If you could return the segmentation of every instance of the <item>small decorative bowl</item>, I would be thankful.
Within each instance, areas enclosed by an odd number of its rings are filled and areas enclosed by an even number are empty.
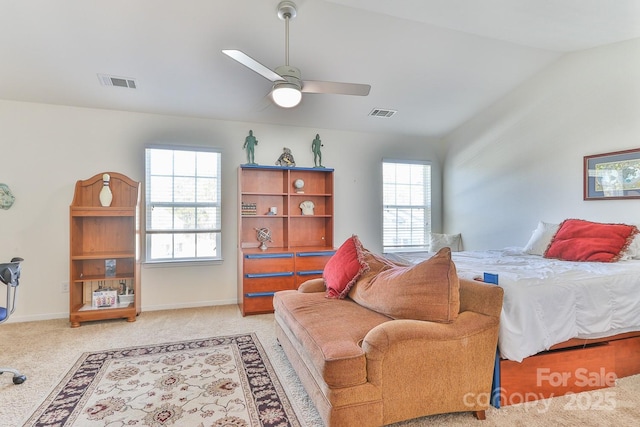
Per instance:
[[[134,296],[133,294],[129,294],[127,295],[118,295],[119,303],[121,305],[134,303]]]

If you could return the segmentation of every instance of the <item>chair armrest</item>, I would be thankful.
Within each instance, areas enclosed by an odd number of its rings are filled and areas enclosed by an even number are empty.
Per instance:
[[[309,293],[322,292],[326,292],[326,289],[323,278],[317,278],[313,279],[310,279],[302,283],[298,288],[298,292]]]

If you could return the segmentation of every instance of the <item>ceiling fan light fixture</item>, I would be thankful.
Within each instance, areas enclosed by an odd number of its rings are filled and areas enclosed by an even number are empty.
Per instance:
[[[275,71],[265,66],[241,51],[233,49],[223,49],[223,53],[241,64],[262,76],[273,83],[270,97],[277,106],[284,108],[293,108],[301,102],[302,92],[367,96],[371,89],[370,85],[321,81],[303,81],[299,69],[289,65],[289,21],[297,15],[296,6],[294,1],[285,0],[280,2],[277,9],[279,18],[285,21],[285,65],[276,68]]]
[[[299,86],[289,82],[279,82],[274,85],[272,95],[273,101],[279,106],[285,108],[291,108],[296,106],[301,102],[302,94]]]

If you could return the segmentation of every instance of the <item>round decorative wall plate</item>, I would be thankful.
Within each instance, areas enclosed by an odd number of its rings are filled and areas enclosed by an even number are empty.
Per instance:
[[[13,204],[15,200],[15,198],[7,185],[3,183],[0,183],[0,208],[6,210],[10,208]]]

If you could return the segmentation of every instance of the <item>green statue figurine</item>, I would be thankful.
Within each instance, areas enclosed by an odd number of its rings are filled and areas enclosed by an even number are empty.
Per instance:
[[[322,157],[321,148],[323,145],[319,136],[319,134],[316,134],[316,136],[312,143],[312,149],[314,156],[314,167],[323,168],[325,167],[322,164]]]
[[[254,153],[255,147],[258,143],[258,140],[253,136],[253,132],[251,129],[248,136],[245,139],[244,146],[243,144],[243,149],[247,149],[247,163],[250,164],[256,164],[254,160]]]

